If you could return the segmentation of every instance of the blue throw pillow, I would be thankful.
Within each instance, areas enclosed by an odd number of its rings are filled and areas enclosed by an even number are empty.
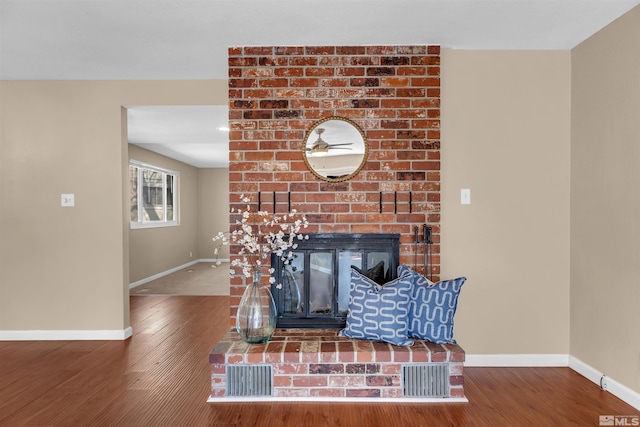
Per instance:
[[[412,281],[414,286],[422,286],[431,287],[436,285],[428,279],[426,277],[407,266],[407,265],[402,264],[398,266],[397,273],[398,277],[406,276],[410,277]]]
[[[366,339],[386,342],[400,346],[412,345],[413,341],[408,336],[408,308],[412,285],[411,281],[407,278],[399,278],[387,283],[382,288],[373,281],[351,268],[351,288],[348,312],[346,322],[346,327],[340,331],[339,336],[360,339]]]
[[[455,279],[439,281],[430,287],[420,283],[414,283],[411,300],[409,304],[409,322],[408,335],[413,338],[426,340],[440,344],[457,344],[453,337],[454,317],[457,307],[459,294],[462,286],[466,282],[466,277],[460,277]]]
[[[385,271],[385,265],[383,260],[374,266],[367,270],[363,270],[357,267],[352,265],[351,268],[355,269],[359,273],[371,279],[378,284],[382,285],[386,282]]]

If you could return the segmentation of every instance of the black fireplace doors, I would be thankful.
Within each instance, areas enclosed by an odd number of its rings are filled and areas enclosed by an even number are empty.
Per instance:
[[[345,325],[351,282],[351,267],[355,267],[365,273],[369,273],[383,283],[395,278],[399,261],[399,234],[310,234],[308,240],[299,240],[297,248],[293,250],[288,263],[284,263],[279,257],[272,255],[271,264],[275,270],[273,274],[275,281],[272,290],[278,311],[278,328],[310,327],[315,328],[339,328]]]

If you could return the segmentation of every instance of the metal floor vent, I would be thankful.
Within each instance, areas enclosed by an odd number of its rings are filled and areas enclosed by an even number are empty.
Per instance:
[[[449,397],[449,363],[429,363],[427,364],[402,365],[402,379],[403,393],[404,397]]]
[[[272,365],[226,365],[226,397],[263,396],[272,396],[273,382]]]

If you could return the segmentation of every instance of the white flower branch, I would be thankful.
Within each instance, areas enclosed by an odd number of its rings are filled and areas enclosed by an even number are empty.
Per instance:
[[[264,266],[263,261],[268,259],[272,253],[279,257],[286,266],[293,257],[293,252],[298,246],[296,240],[308,239],[308,235],[301,233],[301,229],[306,229],[309,225],[305,216],[299,213],[294,209],[283,215],[271,214],[265,211],[252,211],[247,197],[241,194],[240,199],[247,207],[243,210],[230,209],[232,213],[240,213],[242,220],[236,220],[236,228],[231,232],[220,232],[211,240],[219,241],[221,245],[226,245],[232,242],[241,246],[239,257],[232,259],[230,275],[236,274],[236,267],[246,278],[253,278],[253,271],[261,271]],[[269,281],[272,285],[276,281],[271,274],[276,270],[269,268],[270,277]],[[219,247],[215,247],[214,253],[218,255]],[[276,288],[281,288],[281,284],[277,284]],[[220,260],[215,263],[220,266]]]

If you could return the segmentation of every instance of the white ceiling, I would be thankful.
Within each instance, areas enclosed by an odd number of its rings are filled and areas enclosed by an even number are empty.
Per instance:
[[[638,4],[640,0],[0,0],[0,78],[4,80],[152,80],[227,79],[227,48],[231,46],[254,45],[376,45],[435,44],[454,49],[521,50],[569,50]],[[174,110],[181,128],[173,130],[184,138],[181,143],[186,150],[207,146],[201,141],[215,141],[219,136],[200,114],[205,110],[190,107],[153,111],[141,108],[134,113],[142,127],[147,119],[154,126],[159,126],[157,117]],[[194,113],[195,126],[201,126],[201,132],[190,142],[183,128],[186,110]],[[159,143],[143,139],[145,134],[159,137],[154,129],[145,130],[133,129],[140,144]]]
[[[247,45],[310,45],[435,44],[454,49],[571,49],[640,2],[640,0],[0,0],[0,44],[1,54],[0,75],[2,79],[142,80],[227,78],[227,47]]]
[[[228,106],[191,106],[127,106],[128,116],[128,137],[130,143],[199,168],[228,168],[229,156],[228,131],[220,129],[228,126]]]

